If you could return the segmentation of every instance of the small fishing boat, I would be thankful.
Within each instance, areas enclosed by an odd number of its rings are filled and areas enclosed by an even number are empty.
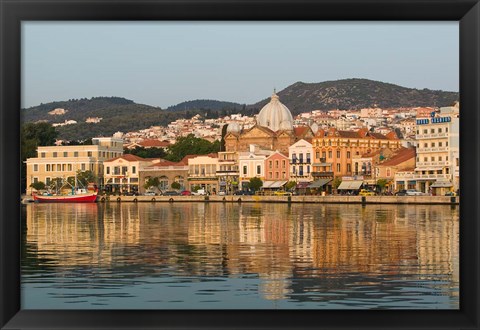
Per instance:
[[[89,192],[81,188],[80,191],[75,191],[75,194],[62,195],[42,194],[44,195],[33,194],[34,202],[49,203],[91,203],[96,201],[97,197],[97,191]]]
[[[34,202],[49,203],[91,203],[96,202],[98,191],[98,189],[96,185],[92,183],[88,184],[88,188],[78,188],[79,183],[76,176],[75,177],[76,186],[74,186],[66,180],[63,179],[64,184],[58,190],[58,186],[55,193],[45,192],[40,194],[36,193],[32,194]],[[60,193],[65,185],[67,185],[71,188],[65,193]]]

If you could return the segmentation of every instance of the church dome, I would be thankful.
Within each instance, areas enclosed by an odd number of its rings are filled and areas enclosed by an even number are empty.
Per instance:
[[[293,118],[291,113],[289,109],[283,104],[279,101],[279,97],[274,93],[271,98],[270,102],[262,108],[257,117],[257,124],[260,126],[267,127],[273,131],[284,130],[293,130]]]
[[[226,131],[228,133],[232,132],[233,133],[238,133],[242,130],[241,129],[240,125],[236,122],[231,122],[233,123],[228,124]]]

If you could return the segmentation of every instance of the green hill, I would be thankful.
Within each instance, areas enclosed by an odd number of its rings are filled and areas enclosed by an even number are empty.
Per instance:
[[[327,110],[340,109],[345,110],[366,108],[377,106],[384,109],[403,107],[434,106],[447,106],[459,100],[459,93],[453,92],[438,91],[426,89],[415,89],[403,87],[397,85],[365,79],[343,79],[345,80],[329,81],[318,83],[308,83],[298,82],[288,87],[277,93],[281,101],[289,108],[293,115],[314,110]],[[270,99],[268,98],[248,107],[251,108],[260,110]]]

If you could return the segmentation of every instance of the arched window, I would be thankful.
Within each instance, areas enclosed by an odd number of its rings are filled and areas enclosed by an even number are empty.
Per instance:
[[[169,182],[168,177],[164,176],[163,176],[159,178],[159,189],[162,190],[168,190],[168,180]]]

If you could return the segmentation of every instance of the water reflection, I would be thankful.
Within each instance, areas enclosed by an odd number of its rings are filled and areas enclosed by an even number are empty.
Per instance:
[[[396,205],[351,205],[184,203],[164,204],[142,203],[68,205],[54,204],[31,204],[26,206],[26,229],[22,252],[23,308],[41,308],[47,302],[56,308],[67,308],[65,303],[72,304],[71,308],[121,308],[125,302],[131,308],[440,308],[458,308],[459,211],[448,206]],[[149,296],[155,291],[161,298]]]

